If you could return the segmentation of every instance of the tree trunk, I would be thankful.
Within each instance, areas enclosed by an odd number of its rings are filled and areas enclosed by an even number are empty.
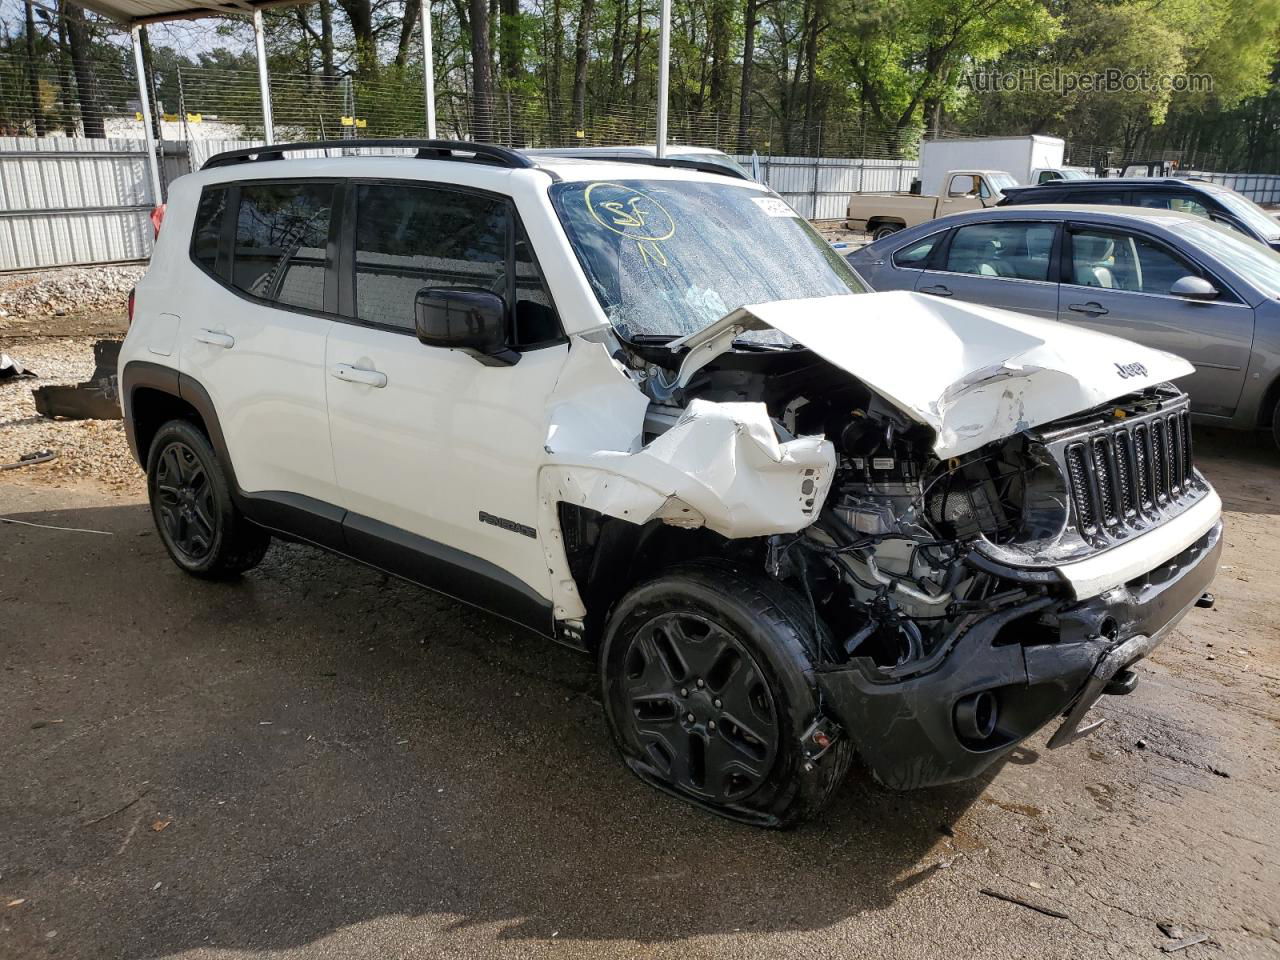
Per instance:
[[[611,105],[616,103],[622,84],[623,72],[625,64],[625,41],[624,34],[628,16],[628,0],[615,0],[615,10],[614,31],[612,41],[610,76],[607,101]]]
[[[395,58],[395,66],[399,69],[403,69],[406,64],[413,34],[420,16],[422,0],[405,0],[405,4],[397,46],[397,52]]]
[[[575,44],[575,64],[573,94],[573,100],[575,131],[585,131],[585,101],[591,21],[594,12],[595,0],[582,0],[581,10],[577,28]]]
[[[549,97],[553,119],[560,120],[559,107],[561,92],[561,75],[560,68],[563,57],[563,42],[562,11],[561,0],[553,0],[552,7],[552,37],[551,56],[547,74],[548,75]]]
[[[758,0],[746,0],[744,15],[744,40],[739,110],[738,137],[738,153],[745,153],[749,146],[749,129],[751,121],[751,93],[755,48],[755,31],[757,24]]]
[[[65,19],[70,53],[76,84],[77,98],[83,129],[83,135],[88,138],[106,138],[103,115],[98,95],[97,81],[90,56],[90,37],[88,25],[84,17],[83,9],[77,3],[68,3],[64,0],[60,5]]]
[[[524,40],[522,34],[519,0],[500,0],[501,14],[501,61],[503,74],[508,91],[518,89],[524,70]]]
[[[631,103],[633,107],[637,104],[639,96],[641,69],[641,56],[643,44],[644,0],[637,0],[636,9],[636,23],[634,39],[633,60],[633,75],[631,87]]]
[[[162,130],[161,126],[162,118],[156,93],[155,69],[147,27],[144,25],[139,28],[139,34],[143,66],[146,77],[146,87],[152,118],[153,137],[158,141],[162,139]]]
[[[371,77],[377,73],[378,66],[371,0],[337,0],[350,22],[354,40],[356,68],[357,75],[363,78]]]
[[[337,77],[335,61],[331,0],[319,0],[319,6],[321,29],[320,50],[323,76],[331,81]]]
[[[712,0],[709,45],[711,53],[710,75],[709,79],[711,108],[718,118],[729,117],[729,52],[730,0]]]
[[[31,0],[25,0],[25,43],[31,114],[36,137],[44,137],[47,132],[45,121],[41,110],[39,80],[37,69],[34,10]]]
[[[492,80],[490,69],[488,6],[486,0],[469,0],[470,41],[473,83],[473,122],[472,139],[481,142],[489,142],[493,138],[492,121]]]

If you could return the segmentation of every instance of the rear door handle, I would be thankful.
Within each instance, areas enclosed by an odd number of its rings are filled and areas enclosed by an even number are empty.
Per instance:
[[[221,332],[205,329],[200,329],[195,333],[194,338],[196,341],[227,349],[234,347],[235,340],[231,335]]]
[[[1092,316],[1097,316],[1104,315],[1109,313],[1108,309],[1093,301],[1082,304],[1072,304],[1068,305],[1068,309],[1075,312]]]
[[[388,382],[387,374],[378,371],[360,368],[349,364],[338,364],[331,369],[331,375],[337,379],[348,382],[357,383],[377,388],[384,388]]]
[[[946,285],[939,284],[920,288],[919,292],[936,296],[947,297],[954,296]]]

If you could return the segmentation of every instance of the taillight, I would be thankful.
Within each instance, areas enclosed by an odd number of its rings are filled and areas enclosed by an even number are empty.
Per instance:
[[[131,289],[128,295],[127,302],[127,313],[128,325],[131,326],[134,314],[135,302],[135,290]]]
[[[158,238],[164,217],[166,208],[165,204],[161,204],[153,208],[150,216],[150,220],[153,226],[154,232],[154,238]]]

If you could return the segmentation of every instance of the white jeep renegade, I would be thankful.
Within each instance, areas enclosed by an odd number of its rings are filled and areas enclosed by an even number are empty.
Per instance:
[[[147,478],[157,528],[174,561],[196,576],[234,577],[259,563],[273,535],[315,544],[448,594],[597,656],[607,719],[626,764],[648,783],[725,815],[772,826],[809,816],[831,795],[855,754],[889,787],[908,788],[972,777],[1062,714],[1050,747],[1085,733],[1084,715],[1102,694],[1126,694],[1137,680],[1132,668],[1205,593],[1221,553],[1220,499],[1193,465],[1186,396],[1167,382],[1192,370],[1183,360],[1118,339],[993,309],[900,293],[872,294],[806,222],[767,188],[686,162],[556,159],[475,144],[427,141],[398,156],[301,157],[305,144],[225,153],[175,183],[150,268],[137,288],[119,370],[126,429]]]

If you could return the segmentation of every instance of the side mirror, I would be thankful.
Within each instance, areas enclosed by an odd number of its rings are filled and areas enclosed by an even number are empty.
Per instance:
[[[1212,301],[1220,295],[1220,291],[1208,281],[1200,277],[1187,275],[1175,281],[1169,291],[1171,295],[1187,299],[1201,301]]]
[[[415,328],[418,339],[425,345],[459,350],[472,356],[483,364],[493,366],[512,365],[520,359],[520,354],[507,345],[506,304],[502,297],[487,290],[475,288],[423,288],[418,291],[415,300]]]

